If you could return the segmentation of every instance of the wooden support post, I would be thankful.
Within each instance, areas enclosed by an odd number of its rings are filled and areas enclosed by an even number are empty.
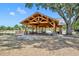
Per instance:
[[[62,34],[62,26],[59,26],[59,34]]]
[[[37,32],[37,25],[36,27],[36,34]]]
[[[39,34],[40,32],[40,26],[39,28]]]
[[[46,26],[45,28],[45,33],[46,31]]]
[[[54,22],[54,32],[56,32],[56,24]]]
[[[36,33],[37,31],[37,25],[36,27]]]
[[[32,34],[33,32],[33,25],[32,27]]]
[[[43,26],[42,28],[42,33],[43,31]]]
[[[25,30],[24,35],[25,35],[28,33],[26,32],[27,30],[25,25]]]
[[[34,32],[34,28],[32,28],[32,34]]]

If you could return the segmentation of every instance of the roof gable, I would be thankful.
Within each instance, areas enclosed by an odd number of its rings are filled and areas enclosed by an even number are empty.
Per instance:
[[[59,21],[55,19],[50,17],[38,12],[35,13],[29,17],[25,19],[21,22],[22,24],[25,23],[30,23],[28,22],[33,23],[37,22],[35,23],[39,22],[41,23],[50,22],[54,22],[58,23]]]

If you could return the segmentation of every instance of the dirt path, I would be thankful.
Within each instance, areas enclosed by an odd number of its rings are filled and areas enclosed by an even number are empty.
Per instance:
[[[71,48],[64,48],[57,50],[53,50],[49,51],[46,49],[35,48],[28,46],[26,48],[16,49],[6,50],[0,51],[0,56],[79,56],[79,50],[78,50]]]

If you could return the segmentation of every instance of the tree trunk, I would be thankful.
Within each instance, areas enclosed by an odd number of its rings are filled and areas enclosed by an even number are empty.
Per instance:
[[[66,23],[66,34],[68,35],[72,35],[72,26],[69,22],[67,25]]]

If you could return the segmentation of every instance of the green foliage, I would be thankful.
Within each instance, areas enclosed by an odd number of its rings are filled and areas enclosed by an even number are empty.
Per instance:
[[[75,30],[79,29],[79,18],[74,25],[73,23],[73,26],[74,30]]]
[[[6,30],[6,26],[0,26],[0,30]]]
[[[21,30],[22,27],[23,29],[26,28],[22,25],[17,25],[16,23],[16,25],[12,27],[10,26],[0,26],[0,30]]]
[[[21,29],[19,25],[16,24],[14,27],[15,30],[20,30]]]
[[[5,30],[14,30],[14,28],[9,26],[5,28],[7,29]]]
[[[25,7],[32,8],[34,5],[38,8],[36,9],[41,8],[48,9],[54,12],[58,12],[59,15],[64,19],[66,23],[70,22],[71,24],[71,18],[76,17],[74,16],[79,16],[79,4],[78,3],[74,4],[76,3],[35,3],[37,4],[31,3],[27,3],[26,2]]]

